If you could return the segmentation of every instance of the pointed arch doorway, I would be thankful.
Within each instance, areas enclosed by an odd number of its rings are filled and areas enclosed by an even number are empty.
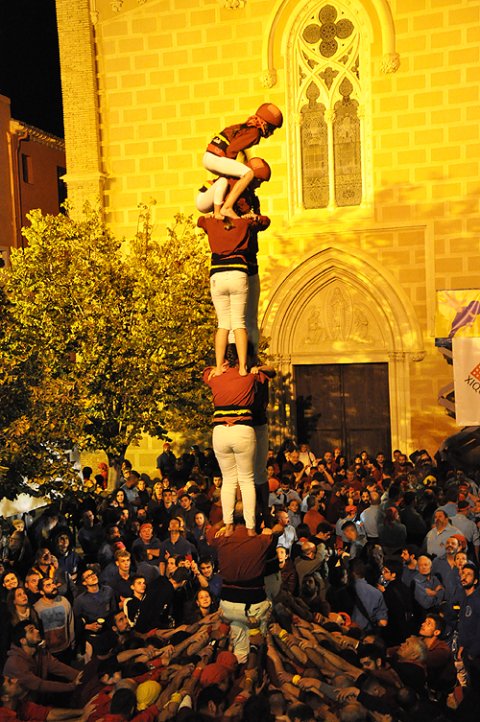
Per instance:
[[[422,334],[413,306],[397,281],[366,253],[357,249],[329,245],[301,262],[281,278],[272,294],[263,319],[263,334],[270,338],[270,352],[280,373],[275,388],[272,423],[272,440],[275,444],[288,434],[310,436],[312,443],[323,444],[336,434],[344,449],[352,453],[368,446],[369,453],[394,448],[409,449],[411,436],[410,364],[424,357]],[[376,413],[379,418],[374,425],[367,423]]]

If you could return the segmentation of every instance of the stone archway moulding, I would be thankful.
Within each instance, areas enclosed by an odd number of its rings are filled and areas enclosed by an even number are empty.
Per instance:
[[[283,32],[291,17],[298,14],[299,8],[297,0],[276,0],[269,21],[267,25],[268,29],[264,37],[262,52],[263,66],[261,80],[264,87],[270,88],[276,85],[277,79],[277,69],[281,63],[281,59]],[[373,34],[380,36],[382,47],[382,56],[381,70],[385,73],[395,72],[400,64],[399,56],[396,51],[395,30],[391,9],[388,0],[359,0],[369,17],[372,27],[378,31]]]
[[[281,278],[272,294],[263,318],[262,333],[270,339],[270,352],[283,376],[291,373],[295,364],[388,362],[389,375],[391,428],[393,448],[409,449],[411,443],[410,362],[423,360],[425,353],[421,329],[412,304],[399,284],[391,274],[380,267],[374,258],[359,250],[328,245],[304,260]],[[337,334],[325,328],[324,318],[331,322],[336,302],[341,308]]]

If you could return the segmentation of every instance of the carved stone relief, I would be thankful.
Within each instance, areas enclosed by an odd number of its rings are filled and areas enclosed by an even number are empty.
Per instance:
[[[295,347],[299,350],[307,350],[312,351],[316,347],[326,345],[329,350],[349,351],[361,350],[362,347],[371,348],[373,344],[377,350],[383,350],[386,345],[379,321],[372,313],[372,307],[359,290],[341,281],[335,281],[316,292],[311,302],[307,304],[299,318],[297,327],[295,331]]]

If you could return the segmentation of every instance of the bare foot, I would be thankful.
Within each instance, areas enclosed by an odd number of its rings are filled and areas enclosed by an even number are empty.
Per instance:
[[[255,529],[247,529],[247,532],[248,536],[255,537],[257,535]]]
[[[215,213],[213,217],[216,219],[223,220],[224,220],[225,216],[220,213]]]
[[[234,530],[234,528],[233,524],[227,524],[225,527],[225,531],[224,536],[228,537],[232,535]]]
[[[234,219],[238,219],[239,217],[232,208],[227,207],[223,206],[221,210],[221,213],[226,217]]]
[[[212,371],[210,375],[210,377],[221,376],[223,373],[223,369],[221,368],[215,367]]]
[[[244,376],[248,375],[248,369],[245,367],[239,367],[239,374],[240,376]]]

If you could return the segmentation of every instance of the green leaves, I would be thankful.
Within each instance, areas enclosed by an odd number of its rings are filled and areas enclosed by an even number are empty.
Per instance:
[[[208,275],[208,251],[191,218],[179,214],[163,241],[152,238],[149,207],[143,206],[139,218],[139,232],[131,242],[120,241],[111,234],[98,211],[87,207],[79,223],[65,215],[49,216],[34,210],[29,216],[30,226],[23,230],[29,246],[12,253],[12,270],[2,272],[0,292],[0,463],[7,470],[0,479],[0,489],[10,496],[23,476],[40,482],[47,488],[66,489],[74,478],[65,449],[103,449],[110,458],[124,455],[125,449],[145,432],[160,436],[182,428],[196,429],[206,425],[211,406],[200,380],[200,371],[210,356],[214,330],[214,316],[210,301]]]

